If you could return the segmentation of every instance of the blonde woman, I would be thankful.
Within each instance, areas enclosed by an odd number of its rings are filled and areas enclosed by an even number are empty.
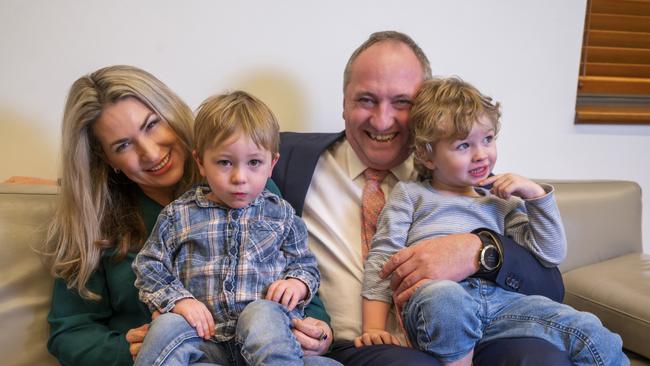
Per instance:
[[[199,180],[198,172],[191,158],[193,117],[190,108],[164,84],[146,71],[130,66],[109,66],[75,80],[69,92],[64,112],[62,131],[62,178],[57,212],[50,225],[46,250],[50,257],[55,282],[51,309],[48,318],[50,324],[49,351],[64,365],[130,365],[147,331],[151,316],[146,306],[139,301],[131,264],[150,232],[161,209]],[[329,320],[317,298],[307,313],[319,319],[309,318],[295,325],[294,332],[306,355],[322,353],[332,343],[331,331],[328,324],[318,319]],[[323,333],[330,337],[323,340]]]
[[[193,117],[190,108],[164,84],[147,72],[130,66],[111,66],[96,71],[75,81],[70,90],[64,112],[62,131],[62,177],[57,212],[51,223],[47,243],[55,282],[51,309],[48,318],[51,328],[48,346],[51,353],[64,365],[81,364],[123,365],[132,363],[126,333],[150,321],[150,313],[137,299],[131,262],[146,239],[158,213],[164,206],[198,180],[197,171],[189,158],[191,142]]]

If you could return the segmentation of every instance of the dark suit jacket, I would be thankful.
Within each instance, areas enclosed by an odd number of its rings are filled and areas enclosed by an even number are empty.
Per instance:
[[[285,132],[281,134],[280,158],[274,170],[272,178],[278,186],[284,198],[291,203],[298,215],[302,215],[306,195],[318,160],[323,151],[340,139],[344,138],[345,133],[305,133]],[[520,292],[528,295],[533,294],[543,295],[555,301],[561,302],[564,295],[564,287],[560,273],[557,268],[547,268],[540,264],[532,254],[509,238],[498,234],[501,240],[504,251],[503,263],[497,275],[492,278],[498,285],[507,290]]]

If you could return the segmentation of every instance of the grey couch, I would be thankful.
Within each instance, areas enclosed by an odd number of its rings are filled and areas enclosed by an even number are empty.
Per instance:
[[[568,258],[561,267],[566,285],[566,302],[579,309],[593,312],[611,329],[622,335],[625,347],[630,353],[633,365],[650,365],[650,255],[641,254],[641,192],[638,184],[622,181],[563,181],[550,183],[555,185],[560,208],[568,236],[569,248]],[[3,365],[57,365],[56,360],[49,355],[46,349],[48,328],[46,317],[49,306],[52,280],[35,250],[42,244],[47,223],[53,213],[57,189],[47,186],[0,184],[0,322],[3,330],[0,334],[0,353]]]

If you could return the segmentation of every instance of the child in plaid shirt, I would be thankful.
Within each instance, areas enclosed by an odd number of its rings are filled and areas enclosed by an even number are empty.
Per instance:
[[[220,364],[260,364],[303,365],[301,348],[291,331],[291,318],[303,316],[303,310],[318,289],[320,277],[315,258],[308,249],[306,227],[287,202],[264,187],[279,156],[279,127],[270,109],[258,99],[244,92],[237,91],[208,98],[200,107],[195,122],[195,148],[193,156],[208,184],[196,186],[166,207],[161,213],[154,229],[133,264],[141,300],[154,312],[163,313],[154,320],[136,360],[136,364],[187,364],[195,362],[212,362]],[[318,361],[307,364],[338,364],[334,361],[318,357]]]

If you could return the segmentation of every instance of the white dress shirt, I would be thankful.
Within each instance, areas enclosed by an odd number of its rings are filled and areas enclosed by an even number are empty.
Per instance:
[[[346,139],[325,151],[320,157],[307,193],[303,213],[303,218],[308,228],[310,248],[316,256],[321,274],[320,297],[332,319],[331,323],[336,340],[352,340],[362,332],[362,303],[363,263],[361,252],[361,197],[365,179],[362,173],[367,168],[359,159]],[[380,185],[387,199],[392,188],[398,181],[415,179],[416,175],[412,156],[391,171]],[[392,311],[386,329],[403,340]]]

